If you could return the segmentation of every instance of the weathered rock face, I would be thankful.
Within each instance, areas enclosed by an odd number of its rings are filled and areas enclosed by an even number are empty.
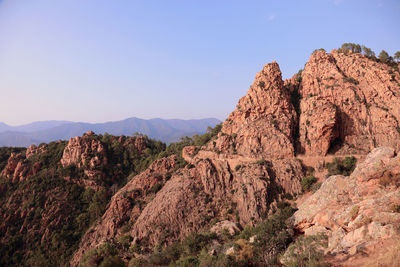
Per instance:
[[[9,179],[13,179],[12,180],[13,183],[26,180],[29,176],[35,175],[40,169],[41,165],[40,162],[36,162],[33,164],[28,164],[26,160],[27,158],[24,153],[12,153],[9,158],[7,164],[0,174],[0,177],[3,176]]]
[[[24,156],[20,153],[11,153],[11,155],[9,158],[6,166],[0,174],[0,176],[4,176],[8,178],[10,178],[14,177],[14,179],[18,179],[21,173],[20,171],[21,169],[22,163],[24,159]]]
[[[383,239],[399,235],[400,223],[400,213],[393,212],[393,207],[400,204],[400,189],[396,183],[400,183],[400,156],[395,156],[394,149],[382,147],[373,150],[367,157],[363,163],[359,164],[350,177],[346,177],[338,175],[329,177],[322,185],[320,189],[306,200],[299,208],[292,218],[294,225],[308,236],[321,232],[327,234],[329,239],[327,253],[346,253],[360,245],[370,245]]]
[[[237,224],[233,222],[225,220],[215,224],[213,227],[211,227],[210,231],[215,233],[219,235],[221,235],[224,231],[228,231],[229,234],[233,236],[235,234],[240,232],[240,229],[239,229]]]
[[[26,151],[26,158],[28,159],[33,156],[44,152],[45,150],[46,152],[46,145],[42,145],[38,146],[34,145],[32,145],[28,147]]]
[[[230,114],[228,118],[223,124],[222,131],[219,138],[215,142],[215,149],[222,151],[228,151],[252,158],[262,157],[267,158],[294,157],[293,135],[297,121],[297,115],[290,101],[290,95],[287,89],[285,89],[278,64],[274,62],[264,66],[263,70],[257,74],[255,80],[246,95],[240,99],[236,109]]]
[[[330,148],[332,152],[343,153],[366,153],[375,147],[384,146],[389,146],[398,150],[400,146],[399,122],[400,118],[400,74],[390,66],[373,61],[360,54],[355,53],[345,54],[334,50],[329,55],[323,51],[318,51],[312,54],[301,75],[300,93],[302,97],[300,104],[301,113],[300,118],[300,139],[302,150],[305,154],[322,155],[327,153]]]
[[[103,146],[101,142],[91,137],[93,134],[93,132],[88,132],[81,137],[79,136],[70,139],[63,153],[61,161],[62,166],[65,167],[71,165],[75,165],[79,168],[83,167],[87,164],[91,169],[101,164],[107,165],[107,159],[105,151]]]
[[[198,158],[198,163],[192,168],[182,169],[171,178],[142,212],[133,228],[132,235],[140,240],[147,240],[151,245],[155,245],[164,237],[167,242],[186,237],[190,232],[197,231],[207,225],[212,218],[227,218],[242,225],[252,224],[267,216],[270,206],[278,197],[280,192],[298,193],[301,189],[299,181],[302,170],[300,163],[295,161],[281,165],[269,162],[263,165],[254,162],[241,165],[237,171],[233,171],[227,160],[220,160],[202,159]],[[281,168],[291,166],[290,173],[286,173],[286,177],[280,176],[280,172],[287,172]],[[280,183],[282,179],[291,183],[285,188],[284,182]],[[159,224],[159,228],[151,227]],[[165,233],[169,234],[165,238]],[[284,188],[280,189],[282,184]]]
[[[339,137],[338,122],[338,114],[336,106],[322,99],[318,101],[318,105],[311,109],[313,112],[308,114],[302,113],[300,120],[300,141],[303,145],[304,153],[307,155],[325,155],[328,151],[335,139]],[[303,108],[307,106],[307,100],[301,103]]]

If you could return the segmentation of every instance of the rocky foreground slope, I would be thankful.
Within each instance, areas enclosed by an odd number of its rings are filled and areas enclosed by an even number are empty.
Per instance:
[[[299,231],[304,232],[306,236],[324,234],[329,238],[325,253],[332,256],[332,261],[348,266],[354,266],[361,262],[372,267],[374,259],[382,249],[390,249],[390,247],[383,248],[383,244],[392,243],[400,245],[399,237],[400,225],[400,156],[396,154],[392,148],[382,147],[373,150],[362,163],[358,164],[353,173],[348,177],[340,175],[335,175],[328,178],[322,183],[321,188],[300,205],[291,219],[293,224]],[[372,254],[369,259],[363,259],[361,254]],[[397,259],[400,259],[399,253]]]
[[[287,195],[296,195],[302,193],[301,180],[306,174],[306,169],[299,158],[316,157],[322,161],[327,153],[338,155],[365,155],[376,147],[387,146],[392,148],[390,158],[400,149],[400,76],[398,69],[369,59],[357,53],[343,53],[335,50],[328,54],[323,51],[313,52],[303,71],[283,82],[277,62],[269,63],[257,75],[247,94],[239,100],[237,107],[223,124],[220,133],[203,147],[186,146],[181,153],[189,165],[174,172],[163,164],[174,159],[165,159],[153,163],[149,170],[133,179],[113,197],[105,214],[83,238],[80,247],[71,261],[71,265],[77,265],[84,254],[107,241],[119,246],[121,238],[129,241],[127,247],[140,247],[140,251],[145,254],[158,245],[170,244],[175,240],[180,240],[194,232],[206,229],[216,220],[229,222],[240,227],[257,224],[273,212],[273,207]],[[300,220],[300,214],[311,212],[312,204],[303,204],[295,215],[295,228],[303,231],[316,225],[313,221],[315,214]],[[349,186],[358,187],[356,180],[363,168],[367,168],[370,156],[364,165],[359,165],[354,175],[343,184],[344,189],[350,196],[344,198],[350,203],[355,192]],[[329,225],[321,225],[328,231],[335,231],[341,227],[342,239],[363,218],[348,218],[334,229]],[[312,199],[326,198],[326,193],[332,198],[338,197],[335,192],[324,192],[330,180],[333,186],[346,178],[329,178]],[[156,175],[163,187],[151,198],[147,198],[148,192],[142,188],[143,181],[154,184]],[[379,190],[369,197],[371,202],[369,208],[382,204],[379,198],[393,191],[376,184]],[[376,227],[393,235],[397,234],[398,218],[396,213],[393,217],[393,226],[380,226],[371,216],[371,227]],[[128,260],[132,257],[143,257],[138,253],[129,253],[127,249],[119,255]],[[386,205],[399,198],[397,193],[393,193],[393,197],[384,197]],[[329,211],[331,202],[321,202],[320,210]],[[335,224],[335,218],[319,215],[330,224]],[[338,211],[348,217],[347,205]],[[331,252],[343,251],[330,243]],[[351,229],[343,225],[355,219]],[[360,214],[364,213],[364,206],[360,205]],[[156,165],[165,166],[155,171]],[[165,180],[165,174],[172,176]],[[381,238],[384,234],[373,237]]]
[[[61,264],[76,266],[161,266],[170,264],[180,266],[267,266],[302,261],[311,255],[318,255],[335,265],[351,263],[374,250],[378,242],[386,242],[388,248],[396,248],[400,224],[399,159],[396,153],[400,150],[400,74],[397,65],[382,63],[357,53],[333,50],[330,54],[320,50],[312,54],[304,69],[290,79],[283,81],[278,63],[274,62],[266,65],[257,75],[246,95],[240,99],[235,109],[222,124],[220,131],[216,128],[205,137],[184,140],[168,147],[142,137],[125,137],[97,136],[91,133],[54,146],[56,153],[48,154],[49,146],[32,147],[24,153],[11,155],[2,173],[0,190],[7,193],[0,198],[2,202],[0,231],[2,244],[6,244],[13,234],[19,232],[12,248],[6,251],[14,263],[21,257],[24,265],[52,266],[57,260],[56,255],[62,255]],[[351,177],[337,176],[325,177],[326,167],[333,166],[347,176],[352,171],[355,158],[328,164],[332,157],[356,156],[360,162]],[[43,211],[32,209],[37,200],[25,201],[23,195],[28,193],[35,197],[38,193],[29,186],[46,182],[46,187],[31,187],[41,189],[39,202],[45,207]],[[308,240],[315,250],[302,258],[294,258],[290,251],[302,256],[302,240]],[[93,192],[105,192],[107,207],[96,209],[100,195]],[[41,236],[34,244],[40,244],[40,250],[29,247],[29,239],[34,240]],[[318,178],[321,185],[312,187],[313,193],[305,193]],[[50,178],[55,176],[63,183],[54,185]],[[72,208],[67,204],[75,198],[80,200]],[[75,228],[79,229],[71,241],[68,236]],[[322,232],[324,242],[316,241]],[[293,214],[292,207],[297,205],[299,210]],[[62,186],[75,189],[62,190]],[[69,227],[61,230],[63,223]],[[69,245],[68,254],[63,251]]]

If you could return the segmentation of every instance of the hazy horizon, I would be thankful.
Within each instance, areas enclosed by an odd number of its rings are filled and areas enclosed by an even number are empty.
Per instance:
[[[96,123],[121,120],[131,117],[146,119],[157,117],[187,119],[212,118],[224,120],[235,107],[240,97],[245,95],[257,72],[266,64],[274,60],[280,65],[284,78],[289,78],[304,66],[313,50],[324,47],[328,52],[346,42],[358,43],[370,47],[378,54],[384,48],[391,56],[400,49],[400,15],[400,2],[393,0],[375,0],[369,1],[349,0],[271,1],[256,0],[251,2],[226,0],[212,1],[183,0],[179,1],[93,1],[62,0],[58,1],[0,0],[0,90],[1,94],[0,121],[12,125],[21,125],[36,121],[59,120]]]
[[[156,117],[145,119],[147,118],[141,118],[133,116],[129,117],[115,120],[99,121],[94,122],[86,121],[82,121],[60,120],[45,120],[33,121],[25,123],[13,125],[3,121],[0,121],[0,123],[4,123],[9,126],[14,127],[16,127],[30,124],[34,123],[47,122],[56,122],[58,121],[68,123],[79,123],[98,124],[107,123],[111,122],[122,121],[133,118],[145,120],[153,120],[157,119],[166,120],[197,120],[216,119],[222,121],[224,121],[226,118],[222,120],[218,118],[208,117],[191,119],[171,118],[164,118]]]

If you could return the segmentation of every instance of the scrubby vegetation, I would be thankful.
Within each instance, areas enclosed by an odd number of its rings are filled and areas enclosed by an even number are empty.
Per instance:
[[[284,261],[287,266],[294,267],[312,266],[319,267],[330,266],[324,261],[324,256],[323,249],[327,247],[328,243],[328,239],[326,235],[318,234],[319,235],[303,236],[299,237],[295,242],[290,245],[285,255]]]
[[[80,267],[90,267],[94,266],[111,267],[124,267],[125,265],[121,258],[117,256],[117,250],[112,244],[108,243],[104,243],[95,249],[84,255],[81,262]]]
[[[377,62],[385,63],[386,64],[398,70],[398,66],[397,64],[400,60],[400,51],[395,52],[395,53],[392,58],[385,50],[382,50],[376,58],[375,52],[372,49],[367,47],[363,45],[352,43],[345,43],[337,50],[340,52],[346,53],[350,52],[355,53],[360,53],[367,57],[368,58]]]
[[[306,176],[301,180],[301,184],[303,191],[308,192],[312,190],[313,186],[319,180],[314,176]]]
[[[123,186],[130,173],[136,174],[144,170],[159,153],[165,149],[165,144],[145,137],[146,149],[140,152],[132,145],[137,137],[117,137],[106,135],[85,136],[85,138],[94,139],[101,142],[105,150],[109,164],[96,167],[99,175],[92,178],[100,188],[96,191],[90,188],[85,189],[79,182],[85,179],[89,179],[83,171],[89,166],[78,167],[74,165],[63,167],[60,162],[64,149],[67,143],[62,141],[39,145],[43,150],[27,159],[23,159],[24,164],[28,170],[33,169],[35,165],[40,167],[37,173],[30,174],[28,179],[13,183],[11,179],[0,177],[0,187],[3,192],[0,196],[0,215],[7,219],[7,226],[0,226],[0,266],[61,266],[68,262],[72,254],[77,248],[82,235],[104,212],[111,196],[119,186]],[[6,156],[12,152],[25,151],[21,149],[14,149],[2,148],[0,153],[4,159],[0,162],[3,166],[7,163]],[[10,211],[25,215],[10,216]],[[24,153],[20,156],[24,158]]]
[[[288,246],[293,241],[292,231],[290,227],[286,222],[289,217],[296,211],[287,202],[280,202],[276,213],[253,227],[249,226],[245,227],[243,231],[235,235],[231,235],[226,231],[219,235],[209,231],[205,231],[188,235],[185,239],[180,242],[176,242],[164,247],[156,246],[148,260],[143,259],[133,258],[129,261],[129,266],[205,266],[273,266],[277,264],[279,256]],[[96,253],[95,249],[87,255],[92,255]]]
[[[334,158],[333,162],[325,164],[328,170],[328,174],[329,176],[334,175],[340,175],[349,176],[354,170],[356,166],[357,159],[353,156],[349,157],[345,157],[344,159],[338,158]]]

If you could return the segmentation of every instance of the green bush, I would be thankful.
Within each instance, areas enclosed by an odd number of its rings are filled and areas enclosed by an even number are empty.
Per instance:
[[[344,159],[336,158],[331,163],[327,163],[326,166],[328,170],[328,174],[329,176],[334,175],[339,175],[349,176],[354,170],[356,166],[357,159],[353,156],[349,157],[345,157]]]
[[[117,250],[113,244],[109,243],[105,243],[85,253],[82,257],[81,263],[80,263],[79,267],[90,267],[94,266],[111,267],[115,266],[116,267],[121,267],[125,266],[123,261],[117,256]]]
[[[301,267],[312,266],[317,267],[329,266],[324,259],[323,249],[327,247],[328,243],[328,239],[326,235],[318,234],[319,235],[306,236],[302,236],[297,239],[294,243],[290,245],[284,256],[282,260],[285,264],[285,266],[296,267]]]
[[[305,177],[301,180],[301,184],[303,191],[307,192],[311,191],[312,187],[318,180],[315,176],[308,176],[306,177]]]
[[[311,192],[315,193],[321,186],[323,184],[319,182],[316,183],[314,183],[311,187]]]
[[[144,259],[138,258],[133,258],[129,261],[128,266],[129,267],[140,267],[149,266],[149,264]]]
[[[177,267],[190,267],[197,266],[199,265],[199,261],[197,257],[198,256],[188,256],[180,259],[173,264],[172,265],[172,266]]]
[[[113,256],[109,256],[105,257],[101,263],[100,263],[99,267],[125,267],[125,265],[122,259],[119,257],[115,255]]]

